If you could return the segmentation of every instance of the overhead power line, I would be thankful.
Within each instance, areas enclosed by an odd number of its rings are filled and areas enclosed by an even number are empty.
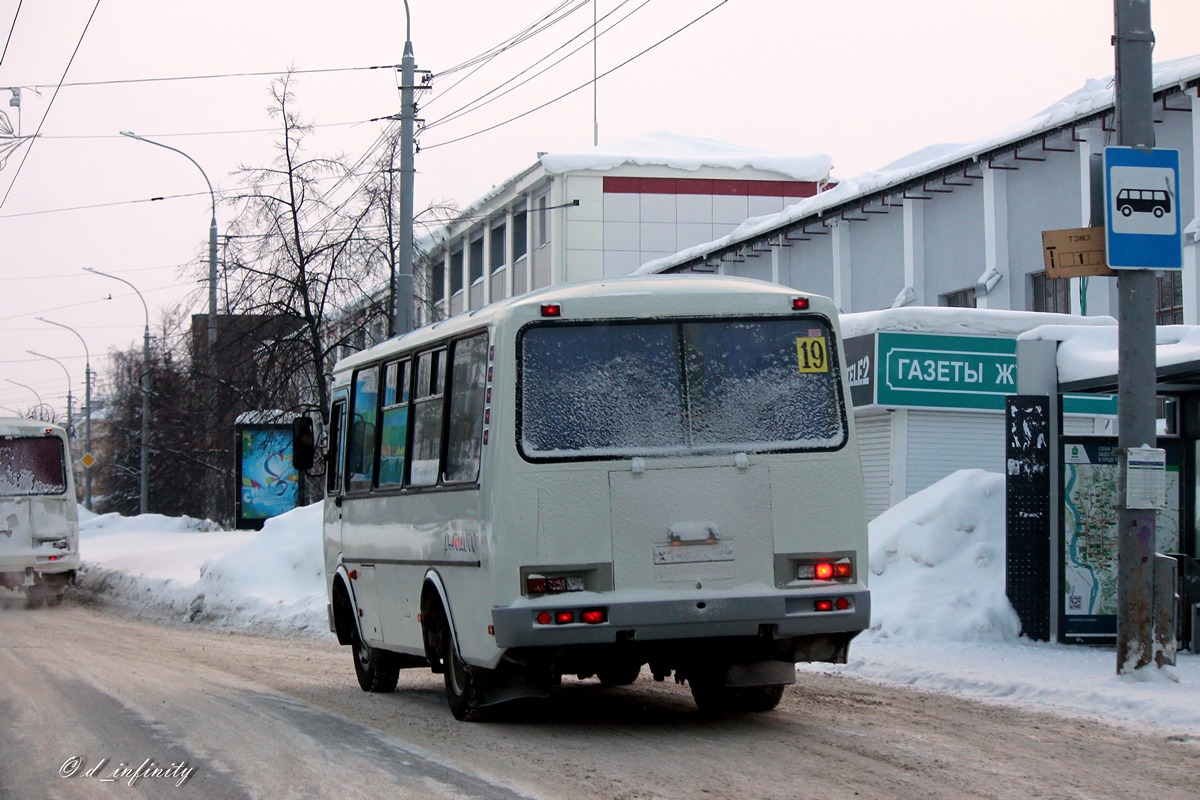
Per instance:
[[[536,79],[594,42],[588,39],[550,63],[545,63],[547,59],[559,53],[577,39],[589,32],[593,26],[589,25],[551,52],[543,56],[515,75],[475,99],[442,117],[424,126],[421,133],[455,120],[494,102]],[[597,37],[605,35],[649,4],[652,0],[645,0],[639,5],[598,33]],[[597,22],[604,22],[632,0],[624,0]],[[526,73],[540,65],[545,65],[536,72],[518,83],[508,86]],[[500,92],[506,85],[508,88]]]
[[[19,0],[8,35],[6,39],[3,51],[0,55],[0,64],[2,64],[12,38],[13,33],[23,4],[23,0]]]
[[[356,67],[299,69],[264,71],[172,76],[154,76],[138,78],[114,79],[89,81],[67,82],[59,84],[31,84],[28,88],[38,89],[63,87],[68,88],[182,81],[188,81],[256,77],[271,77],[287,74],[298,75],[380,70],[385,69],[399,69],[399,65],[373,65]]]
[[[714,12],[723,5],[727,4],[730,0],[722,0],[710,9],[646,48],[592,79],[552,99],[533,108],[480,130],[438,143],[422,146],[426,150],[441,147],[460,142],[499,128],[537,112],[587,87],[624,67],[668,41],[694,25]]]
[[[100,4],[100,0],[97,0],[82,31],[74,49],[42,117],[38,127],[25,150],[23,157],[4,196],[0,201],[0,209],[4,205],[17,181],[36,140],[53,106],[55,100],[79,50]]]

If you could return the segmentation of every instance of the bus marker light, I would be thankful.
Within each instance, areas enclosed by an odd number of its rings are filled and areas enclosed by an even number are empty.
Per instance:
[[[571,624],[576,621],[575,612],[570,610],[565,611],[559,611],[555,612],[555,623],[560,625],[565,624]]]
[[[600,624],[606,621],[606,609],[588,609],[581,612],[581,621],[587,624]]]
[[[791,300],[791,306],[793,311],[799,311],[808,310],[810,306],[810,300],[806,297],[793,297]]]
[[[350,580],[357,580],[357,571],[355,570],[351,570],[347,573]]]
[[[552,615],[547,611],[542,611],[537,614],[536,619],[537,624],[542,625],[549,625],[552,621]]]
[[[833,601],[828,599],[819,599],[814,602],[815,611],[820,612],[828,612],[833,610]]]
[[[850,604],[848,598],[844,597],[839,597],[836,601],[836,608],[843,611],[848,609]]]
[[[562,309],[560,304],[556,303],[545,303],[541,305],[541,316],[546,317],[561,317]]]

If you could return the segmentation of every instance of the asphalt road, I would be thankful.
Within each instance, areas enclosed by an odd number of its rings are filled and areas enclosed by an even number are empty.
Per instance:
[[[646,674],[633,686],[607,690],[594,681],[567,680],[553,699],[511,707],[492,722],[456,723],[447,710],[440,677],[423,671],[405,671],[395,694],[364,694],[356,686],[349,650],[329,641],[227,633],[202,627],[127,618],[114,610],[70,602],[58,609],[0,609],[0,798],[146,797],[279,798],[535,798],[647,800],[661,798],[1064,798],[1193,797],[1200,781],[1200,743],[1153,733],[1114,728],[1093,720],[1032,713],[826,675],[803,674],[775,712],[714,719],[697,712],[686,687],[654,683]]]

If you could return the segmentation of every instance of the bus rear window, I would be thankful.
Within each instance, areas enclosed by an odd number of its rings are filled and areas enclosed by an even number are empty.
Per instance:
[[[547,324],[527,328],[520,340],[521,367],[519,441],[521,452],[529,459],[598,458],[748,451],[829,450],[843,446],[847,434],[833,336],[820,318],[787,317],[778,319],[669,321],[647,323]]]
[[[66,478],[64,468],[63,448],[60,439],[50,436],[34,438],[0,438],[0,496],[58,495],[66,492]]]

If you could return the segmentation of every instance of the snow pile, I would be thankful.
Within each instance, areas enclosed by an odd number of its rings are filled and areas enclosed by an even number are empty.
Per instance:
[[[828,179],[832,164],[830,156],[823,154],[800,156],[788,155],[762,149],[734,145],[721,141],[660,131],[637,138],[599,146],[575,153],[565,152],[549,153],[541,156],[540,160],[547,172],[558,174],[581,170],[607,171],[627,164],[643,166],[662,166],[692,171],[708,167],[735,169],[751,168],[776,173],[798,181],[818,182]]]
[[[80,546],[83,563],[79,578],[80,589],[142,614],[240,629],[263,629],[290,635],[324,634],[327,630],[321,537],[321,506],[314,504],[267,521],[262,531],[224,531],[211,522],[149,514],[128,518],[113,513],[94,517],[81,510]]]
[[[957,472],[877,517],[870,525],[870,584],[874,600],[871,633],[878,638],[905,637],[909,639],[1015,641],[1020,633],[1020,621],[1006,599],[1004,575],[1005,533],[1005,477],[975,469]]]

